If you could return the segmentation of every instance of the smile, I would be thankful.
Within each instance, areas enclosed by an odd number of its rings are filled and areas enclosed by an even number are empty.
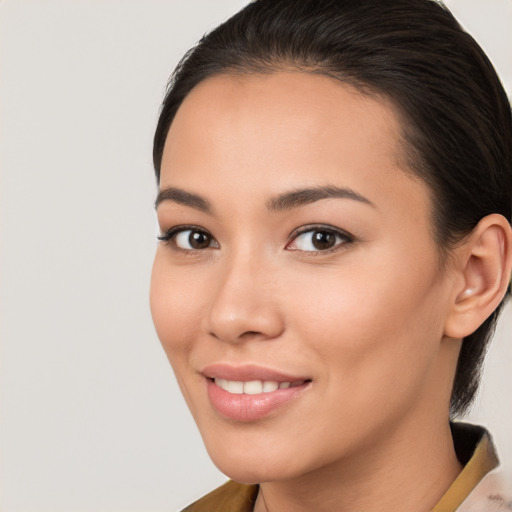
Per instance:
[[[284,373],[255,365],[234,366],[223,364],[215,364],[207,367],[201,372],[205,378],[208,398],[211,405],[216,412],[226,419],[239,422],[250,422],[262,420],[271,415],[280,414],[283,406],[296,403],[297,399],[311,388],[313,381],[309,378],[302,378],[297,375]]]
[[[289,388],[303,385],[307,381],[301,380],[292,382],[288,381],[284,382],[273,381],[253,380],[244,382],[224,379],[215,377],[214,382],[217,386],[231,394],[245,394],[254,395],[264,393],[270,393],[280,389],[287,389]]]

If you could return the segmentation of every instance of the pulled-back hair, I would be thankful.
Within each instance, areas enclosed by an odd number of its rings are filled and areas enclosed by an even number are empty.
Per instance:
[[[183,100],[197,84],[209,77],[220,74],[269,73],[285,69],[291,69],[328,76],[354,87],[364,94],[384,96],[392,102],[402,122],[403,138],[410,171],[423,180],[431,191],[433,237],[442,256],[468,235],[482,218],[495,212],[512,220],[512,121],[510,103],[490,62],[475,40],[463,30],[450,12],[439,2],[432,0],[256,0],[201,39],[182,59],[171,78],[161,111],[154,139],[154,164],[156,176],[159,181],[163,149],[170,126]],[[452,415],[462,414],[471,403],[477,390],[485,351],[505,299],[490,317],[472,334],[463,339],[451,399]]]

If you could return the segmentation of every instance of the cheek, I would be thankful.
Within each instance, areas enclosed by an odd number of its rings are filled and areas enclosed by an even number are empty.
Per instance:
[[[364,389],[378,390],[381,382],[386,381],[393,387],[421,378],[427,371],[435,355],[442,332],[442,301],[438,301],[440,294],[434,260],[419,271],[413,258],[408,262],[402,260],[400,268],[391,263],[398,261],[393,254],[387,259],[380,253],[380,258],[363,266],[349,265],[345,268],[333,268],[326,272],[308,273],[308,283],[298,281],[289,293],[290,309],[300,313],[295,316],[296,330],[302,334],[304,340],[309,340],[309,348],[333,371],[329,372],[329,379],[344,380],[344,387],[358,394]],[[307,296],[300,292],[300,288],[309,290]]]
[[[183,268],[166,264],[165,251],[159,248],[156,254],[152,271],[150,293],[150,304],[153,321],[159,338],[171,363],[176,371],[177,359],[189,351],[193,340],[197,338],[198,322],[199,315],[202,308],[202,297],[201,288],[198,283],[190,282],[188,286],[186,282],[194,277],[184,275]]]

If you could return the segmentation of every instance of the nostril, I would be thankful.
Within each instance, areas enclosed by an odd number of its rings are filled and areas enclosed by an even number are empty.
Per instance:
[[[260,336],[262,335],[262,333],[257,331],[247,331],[243,333],[240,336],[241,339],[246,338],[250,338]]]

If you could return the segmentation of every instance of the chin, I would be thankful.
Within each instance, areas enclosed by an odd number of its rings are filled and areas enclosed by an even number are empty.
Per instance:
[[[259,484],[266,481],[271,481],[276,479],[270,478],[266,475],[266,472],[234,468],[228,468],[233,471],[224,470],[221,466],[217,466],[219,470],[229,478],[234,481],[243,484],[250,485]]]
[[[268,443],[264,446],[256,443],[236,446],[227,446],[223,443],[213,442],[210,447],[206,444],[207,450],[213,462],[220,471],[234,481],[245,484],[257,484],[263,482],[292,479],[307,472],[315,464],[309,464],[303,453],[299,460],[295,444],[287,449],[281,443],[281,449],[276,449],[276,443]]]
[[[275,459],[277,455],[271,451],[254,450],[248,451],[247,447],[244,449],[221,446],[215,443],[213,447],[206,446],[211,459],[219,470],[234,481],[245,484],[256,484],[261,482],[275,479],[276,475],[279,475],[279,468],[275,468],[270,458]]]
[[[237,463],[232,461],[227,463],[223,461],[219,463],[213,459],[214,463],[221,472],[231,479],[239,483],[246,484],[259,484],[263,482],[268,482],[280,480],[286,480],[298,475],[291,474],[286,469],[272,466],[267,466],[267,462],[263,461],[251,463],[246,463],[244,460]]]

